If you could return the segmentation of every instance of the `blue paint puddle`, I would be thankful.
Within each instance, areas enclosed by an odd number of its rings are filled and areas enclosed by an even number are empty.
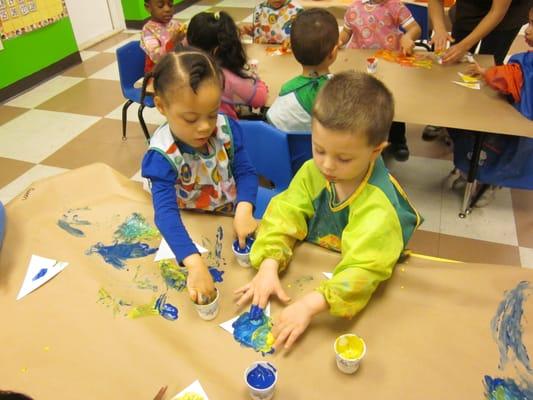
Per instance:
[[[253,387],[257,389],[265,389],[271,387],[275,380],[275,374],[271,368],[276,369],[269,364],[270,368],[265,367],[259,364],[258,364],[248,373],[247,378],[247,382]]]
[[[162,294],[157,300],[155,304],[155,307],[158,311],[161,316],[166,319],[172,321],[177,319],[179,314],[177,308],[171,304],[170,303],[166,303],[166,294]]]
[[[107,246],[100,242],[89,248],[86,254],[89,255],[93,253],[97,253],[101,255],[105,262],[118,269],[124,269],[126,260],[136,258],[140,258],[145,257],[156,252],[158,248],[151,248],[148,244],[139,242],[135,243],[117,243]]]
[[[35,281],[41,278],[47,274],[48,270],[47,268],[42,268],[32,279],[32,281]]]
[[[245,312],[231,325],[234,329],[233,335],[235,340],[244,345],[264,354],[270,354],[274,352],[274,348],[272,346],[275,341],[271,332],[272,326],[272,322],[270,318],[264,314],[263,310],[256,306],[252,306],[250,312]]]
[[[210,266],[209,269],[209,271],[215,283],[216,282],[223,282],[223,275],[225,271],[220,270],[212,266]]]

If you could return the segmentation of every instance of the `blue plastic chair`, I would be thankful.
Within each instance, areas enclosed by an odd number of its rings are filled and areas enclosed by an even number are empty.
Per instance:
[[[244,145],[251,163],[255,167],[257,174],[264,177],[272,182],[274,186],[273,188],[259,187],[258,192],[254,217],[258,218],[262,217],[272,197],[278,194],[287,188],[293,176],[292,171],[287,134],[262,121],[250,121],[242,120],[238,122],[243,131]]]
[[[428,9],[427,5],[421,5],[410,3],[404,3],[410,11],[412,15],[416,22],[420,25],[421,29],[421,35],[420,40],[416,41],[416,45],[423,47],[430,51],[431,49],[428,43],[427,43],[430,39],[430,35],[428,23]]]
[[[4,236],[6,221],[6,216],[3,204],[0,201],[0,249],[1,249]]]
[[[144,100],[144,104],[141,103],[141,97],[142,89],[133,86],[139,79],[144,77],[144,71],[146,55],[140,46],[140,41],[131,41],[116,50],[117,61],[119,70],[121,88],[123,95],[127,100],[122,109],[122,126],[123,140],[126,140],[127,110],[133,102],[140,104],[138,111],[138,117],[146,139],[149,140],[150,136],[142,114],[145,107],[154,108],[153,96],[146,96]]]

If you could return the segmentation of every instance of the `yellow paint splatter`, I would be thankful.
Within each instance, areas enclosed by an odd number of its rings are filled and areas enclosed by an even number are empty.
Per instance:
[[[404,286],[401,286],[401,289],[404,289]]]
[[[22,367],[24,368],[21,368],[21,372],[23,373],[27,373],[28,369],[26,367]]]
[[[48,346],[46,346],[42,349],[46,352],[48,352],[50,349],[50,347]]]
[[[289,288],[291,288],[291,285],[289,284],[286,286]]]
[[[405,268],[402,267],[401,270],[401,272],[405,272]]]

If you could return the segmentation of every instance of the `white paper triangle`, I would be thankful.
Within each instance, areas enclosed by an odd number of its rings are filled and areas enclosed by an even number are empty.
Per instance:
[[[455,81],[451,81],[454,83],[461,86],[466,87],[470,89],[473,89],[480,90],[480,84],[478,83],[470,83]]]
[[[163,238],[160,243],[158,251],[156,253],[154,261],[157,261],[169,259],[174,259],[176,258],[165,239]],[[202,255],[202,253],[206,253],[209,251],[195,242],[194,243],[195,245],[198,250]]]
[[[181,397],[187,394],[195,394],[203,396],[203,400],[208,400],[208,397],[206,393],[200,383],[198,379],[182,391],[173,397],[171,400],[177,400]]]
[[[325,272],[323,272],[323,274],[327,279],[331,279],[333,275],[333,273]]]
[[[66,262],[59,262],[55,260],[33,255],[32,256],[22,286],[16,299],[19,300],[45,283],[51,279],[65,268],[69,264]]]
[[[233,335],[233,332],[234,330],[232,325],[234,321],[236,321],[239,317],[239,315],[227,321],[220,324],[218,325],[228,332]],[[268,303],[265,309],[264,313],[268,316],[270,316],[270,303]]]

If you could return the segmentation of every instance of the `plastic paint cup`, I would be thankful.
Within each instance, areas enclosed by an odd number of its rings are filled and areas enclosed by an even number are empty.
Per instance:
[[[371,58],[367,58],[367,73],[373,74],[374,73],[377,71],[378,62],[377,58],[373,57],[369,57]]]
[[[216,296],[214,300],[210,303],[205,305],[201,305],[194,303],[197,312],[201,319],[206,320],[213,320],[218,315],[219,307],[219,291],[215,288],[216,292]]]
[[[336,338],[334,345],[334,349],[336,356],[336,364],[340,371],[347,374],[355,373],[358,369],[361,361],[364,357],[366,353],[366,345],[362,338],[354,334],[345,334]]]
[[[270,363],[259,361],[255,361],[245,370],[244,379],[249,390],[250,398],[253,400],[269,400],[273,398],[277,381],[277,369]]]
[[[247,268],[251,267],[251,264],[249,256],[252,245],[254,241],[254,237],[247,237],[245,246],[242,250],[239,246],[238,240],[234,240],[232,248],[238,263],[241,266]]]
[[[249,68],[250,66],[250,71],[255,74],[259,73],[258,72],[259,62],[259,60],[255,59],[250,59],[248,62]]]

